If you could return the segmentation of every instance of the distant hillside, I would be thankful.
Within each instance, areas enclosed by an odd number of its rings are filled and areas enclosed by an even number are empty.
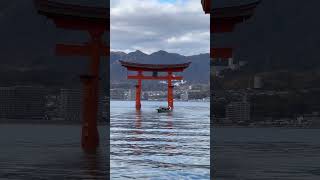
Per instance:
[[[319,7],[320,5],[320,1],[316,0],[300,1],[302,0],[292,0],[288,1],[282,0],[262,0],[260,5],[258,5],[254,15],[250,20],[236,27],[236,31],[232,34],[225,34],[220,40],[230,44],[235,48],[235,60],[248,60],[252,70],[257,71],[272,71],[276,69],[304,70],[311,69],[320,66],[319,54],[320,44],[320,24],[318,18],[320,15]]]
[[[134,62],[144,63],[149,64],[173,64],[180,63],[191,62],[190,66],[183,74],[185,80],[193,82],[208,83],[209,81],[210,68],[209,61],[209,54],[204,54],[189,56],[185,56],[174,53],[169,53],[165,51],[160,51],[153,53],[149,55],[138,50],[127,54],[123,52],[111,52],[110,60],[111,78],[112,81],[116,81],[125,80],[127,75],[127,70],[119,64],[119,60]]]
[[[318,18],[320,14],[319,8],[320,1],[316,0],[303,1],[299,0],[263,0],[257,8],[254,16],[247,22],[237,26],[235,32],[223,34],[221,38],[214,38],[213,44],[223,40],[226,45],[235,47],[235,60],[249,61],[250,72],[271,72],[277,70],[306,71],[320,67],[319,53],[320,45],[320,24]],[[33,0],[2,0],[0,4],[0,51],[0,86],[21,83],[37,83],[61,86],[79,83],[78,75],[87,71],[87,58],[71,57],[58,57],[54,55],[54,44],[64,42],[81,43],[87,41],[87,34],[57,29],[51,21],[36,13],[33,4]],[[185,74],[186,79],[192,81],[207,81],[209,73],[207,63],[208,54],[187,57],[177,54],[168,53],[161,51],[148,55],[138,52],[128,53],[111,53],[111,80],[123,80],[125,72],[116,62],[120,59],[135,60],[143,62],[170,63],[192,61],[191,67]],[[106,81],[107,61],[103,60],[101,68],[101,76]],[[107,2],[103,0],[72,0],[72,2],[84,2],[88,3]],[[242,3],[247,1],[242,0],[232,1]]]
[[[87,42],[88,36],[86,33],[74,31],[68,31],[56,28],[52,21],[36,13],[32,0],[4,0],[0,2],[0,37],[1,41],[0,46],[0,86],[4,86],[18,84],[41,84],[53,86],[70,86],[79,85],[79,75],[87,72],[88,68],[88,58],[78,57],[59,57],[54,55],[55,43],[80,43]],[[181,55],[168,53],[162,51],[149,55],[137,51],[125,55],[126,60],[135,58],[142,62],[157,63],[175,63],[188,61],[192,61],[191,67],[186,73],[186,78],[190,81],[199,81],[208,82],[209,76],[209,54],[186,57]],[[112,53],[110,59],[112,79],[117,80],[124,79],[126,72],[117,65],[116,61],[118,60],[119,53]],[[108,1],[102,0],[69,0],[68,2],[92,5],[104,5]],[[101,63],[101,76],[104,83],[107,80],[108,62],[105,57]],[[198,76],[191,76],[194,72]],[[108,43],[107,35],[105,39]]]
[[[253,75],[259,74],[263,77],[265,88],[276,89],[304,88],[319,87],[320,81],[319,71],[320,67],[319,49],[320,49],[320,24],[316,17],[320,17],[320,12],[318,9],[320,5],[320,1],[316,0],[310,0],[306,1],[296,0],[287,1],[281,0],[262,0],[258,6],[252,18],[246,22],[237,25],[233,33],[220,34],[213,37],[211,44],[218,47],[230,46],[234,48],[234,55],[235,61],[239,60],[248,62],[248,66],[243,69],[239,72],[230,73],[221,83],[215,83],[216,89],[220,86],[227,88],[242,88],[250,86],[253,80]],[[223,2],[227,2],[235,4],[243,4],[252,0],[216,0],[223,6]]]

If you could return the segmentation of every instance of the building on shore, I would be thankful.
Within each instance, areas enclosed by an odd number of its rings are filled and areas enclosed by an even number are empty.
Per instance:
[[[60,115],[64,120],[69,121],[82,121],[82,106],[81,108],[82,102],[82,91],[78,89],[61,89],[60,92]],[[98,108],[99,108],[98,119],[100,122],[103,118],[103,114],[106,110],[107,105],[106,100],[104,96],[104,94],[102,90],[100,90]]]
[[[148,100],[149,98],[149,93],[147,92],[143,92],[142,95],[141,99],[144,100]]]
[[[180,96],[182,101],[188,101],[189,99],[189,95],[188,90],[186,90],[180,94],[182,95]]]
[[[0,118],[15,119],[40,119],[44,118],[45,112],[45,88],[40,86],[14,86],[12,87],[0,87]]]
[[[64,120],[71,121],[79,121],[81,117],[81,95],[82,95],[80,90],[76,89],[61,89],[60,92],[60,115]]]
[[[135,90],[131,89],[130,88],[127,92],[127,96],[126,94],[127,100],[132,101],[136,100],[135,99]]]
[[[228,122],[237,123],[245,122],[249,122],[250,120],[250,103],[246,101],[239,101],[237,102],[232,102],[227,105],[226,110],[226,120],[228,120]]]
[[[263,86],[262,77],[257,75],[255,76],[254,77],[254,81],[253,85],[254,83],[253,88],[256,89],[261,89]]]
[[[114,89],[110,89],[110,95],[111,99],[116,100],[124,100],[125,98],[125,94],[127,90],[126,89],[116,88]]]

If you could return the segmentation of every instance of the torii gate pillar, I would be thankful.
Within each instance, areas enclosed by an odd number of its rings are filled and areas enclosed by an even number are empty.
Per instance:
[[[168,104],[168,108],[169,106],[172,110],[174,106],[173,105],[174,98],[173,91],[174,86],[172,84],[172,72],[168,72],[168,92],[167,96],[168,100],[167,98]]]
[[[84,112],[83,110],[82,139],[82,145],[83,149],[90,151],[94,151],[98,147],[99,143],[99,135],[97,127],[98,112],[99,92],[98,93],[99,87],[99,70],[100,58],[102,50],[101,51],[102,43],[102,38],[104,31],[103,29],[98,29],[94,30],[89,31],[91,38],[91,47],[90,52],[91,50],[90,72],[89,76],[82,77],[84,95],[83,96],[83,104]]]
[[[136,109],[139,110],[141,109],[141,100],[142,84],[142,79],[138,79],[138,81],[136,87],[136,98],[135,96],[136,100]],[[138,75],[140,78],[143,74],[142,73],[142,71],[138,71]]]
[[[109,31],[110,29],[110,18],[106,15],[109,9],[100,7],[91,7],[67,4],[46,0],[35,0],[35,2],[38,13],[46,16],[54,21],[55,25],[59,28],[70,30],[84,31],[89,33],[91,39],[88,43],[82,44],[75,44],[71,45],[65,44],[56,44],[56,54],[62,56],[86,56],[90,57],[89,72],[80,78],[83,83],[83,88],[82,119],[83,123],[82,128],[82,148],[86,151],[91,152],[95,151],[99,144],[99,136],[97,126],[99,92],[99,74],[100,56],[109,56],[110,52],[110,48],[106,46],[102,39],[104,32]]]
[[[97,127],[97,104],[98,94],[96,88],[98,86],[98,82],[96,77],[92,76],[81,76],[81,80],[83,84],[83,107],[82,107],[84,110],[82,115],[83,119],[82,130],[81,144],[83,148],[84,149],[90,151],[95,150],[95,149],[99,144],[99,135]]]

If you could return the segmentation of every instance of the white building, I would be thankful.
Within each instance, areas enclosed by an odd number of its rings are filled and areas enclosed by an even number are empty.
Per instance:
[[[127,93],[127,100],[131,101],[135,100],[135,90],[131,89],[129,89]]]
[[[184,101],[188,101],[189,97],[188,91],[187,90],[182,93],[181,94],[181,100]]]
[[[117,88],[115,89],[110,89],[110,95],[111,99],[120,100],[124,100],[125,98],[125,94],[126,90],[125,89]]]

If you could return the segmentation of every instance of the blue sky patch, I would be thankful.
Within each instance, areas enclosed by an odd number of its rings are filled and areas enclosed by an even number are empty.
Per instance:
[[[158,0],[162,3],[175,3],[177,1],[175,0]]]

